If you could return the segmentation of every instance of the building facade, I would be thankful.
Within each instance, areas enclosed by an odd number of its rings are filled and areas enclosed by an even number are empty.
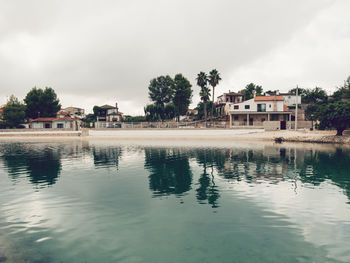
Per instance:
[[[225,93],[217,97],[217,101],[215,106],[216,110],[217,116],[227,116],[229,112],[231,104],[240,103],[244,101],[244,95],[242,94],[229,91],[228,93]]]
[[[291,113],[285,105],[283,96],[275,96],[257,96],[252,99],[238,103],[230,105],[229,115],[230,117],[230,126],[263,126],[265,121],[281,121],[281,129],[285,129],[287,125],[287,122],[291,120]]]
[[[118,127],[123,118],[123,113],[119,111],[118,105],[117,102],[115,107],[114,107],[110,105],[104,105],[100,107],[95,125],[96,128]]]
[[[66,129],[79,130],[81,126],[81,122],[80,119],[74,119],[69,117],[57,118],[51,117],[47,117],[49,118],[40,118],[34,119],[30,121],[30,125],[29,127],[33,129]]]

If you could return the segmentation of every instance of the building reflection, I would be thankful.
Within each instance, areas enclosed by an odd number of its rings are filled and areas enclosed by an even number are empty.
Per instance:
[[[117,146],[113,147],[104,146],[104,147],[100,146],[96,146],[94,145],[89,148],[92,153],[93,157],[94,164],[96,168],[105,167],[114,167],[118,168],[119,166],[120,159],[122,156],[122,148]]]
[[[3,167],[14,181],[27,177],[31,183],[39,187],[45,187],[56,183],[62,171],[62,163],[77,164],[85,157],[93,161],[95,168],[106,168],[113,167],[118,168],[123,155],[133,154],[137,151],[144,151],[144,168],[148,171],[149,187],[155,196],[175,195],[179,197],[189,193],[192,188],[197,202],[201,204],[208,204],[214,208],[220,206],[220,201],[226,182],[244,182],[250,184],[266,183],[277,184],[283,181],[288,181],[295,184],[299,182],[313,186],[318,186],[324,182],[331,183],[341,188],[350,200],[350,152],[348,148],[332,146],[307,146],[299,147],[280,144],[246,148],[191,148],[169,147],[158,148],[148,147],[127,148],[119,146],[93,145],[74,142],[62,144],[58,143],[0,143],[0,157]]]
[[[149,186],[156,196],[174,194],[180,197],[191,189],[192,179],[192,172],[190,167],[188,155],[180,149],[174,148],[145,148],[145,168],[150,172],[149,179]]]

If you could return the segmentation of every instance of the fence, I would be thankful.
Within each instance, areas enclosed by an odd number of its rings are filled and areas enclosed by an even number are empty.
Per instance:
[[[190,122],[126,122],[115,124],[109,126],[107,125],[103,127],[102,126],[98,126],[95,128],[99,129],[114,128],[119,129],[117,128],[128,129],[145,129],[149,128],[160,129],[167,129],[167,128],[171,129],[184,128],[182,129],[199,128],[215,128],[220,129],[225,128],[229,128],[229,122],[223,121],[207,121],[206,123],[203,121],[194,121]]]

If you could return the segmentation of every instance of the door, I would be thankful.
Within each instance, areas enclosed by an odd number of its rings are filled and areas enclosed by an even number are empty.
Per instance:
[[[286,130],[286,121],[280,121],[280,130]]]

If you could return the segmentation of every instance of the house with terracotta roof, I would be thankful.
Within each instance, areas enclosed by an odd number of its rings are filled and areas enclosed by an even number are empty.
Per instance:
[[[76,119],[69,117],[58,117],[60,118],[54,117],[45,117],[47,118],[41,117],[43,118],[32,119],[30,122],[30,128],[37,129],[67,129],[78,130],[81,126],[81,121],[80,119]]]
[[[122,121],[123,117],[123,113],[119,111],[118,105],[116,102],[116,106],[107,105],[100,106],[100,109],[98,113],[97,120],[95,124],[96,129],[97,128],[101,128],[116,127]]]
[[[252,99],[230,105],[229,115],[230,119],[230,126],[264,126],[264,121],[277,121],[281,123],[281,129],[286,129],[287,125],[287,122],[291,120],[291,113],[285,103],[283,96],[274,95],[272,96],[256,96]]]

